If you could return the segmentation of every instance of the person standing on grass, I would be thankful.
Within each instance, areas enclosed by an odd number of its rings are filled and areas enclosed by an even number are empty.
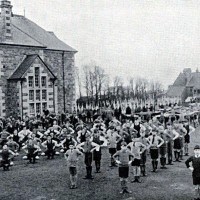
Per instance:
[[[194,155],[188,158],[185,163],[187,167],[188,168],[192,171],[193,183],[193,184],[195,187],[195,198],[193,199],[198,200],[200,200],[200,146],[198,145],[197,144],[194,148]],[[192,162],[192,166],[190,166],[190,162]]]
[[[129,176],[129,165],[131,164],[134,157],[134,156],[128,148],[127,150],[127,146],[126,142],[122,142],[121,146],[121,150],[116,152],[113,156],[113,157],[115,161],[119,166],[118,170],[121,184],[122,191],[121,189],[120,194],[128,193],[132,193],[132,192],[128,190],[127,181],[127,180]]]
[[[170,135],[168,136],[167,137],[167,153],[168,161],[168,165],[173,165],[172,161],[173,155],[173,150],[174,140],[175,140],[179,137],[179,133],[175,131],[176,130],[172,127],[171,123],[168,122],[167,125],[167,129],[165,129],[165,135]]]
[[[167,146],[168,138],[172,137],[168,134],[168,133],[164,131],[164,127],[163,126],[159,126],[159,135],[164,141],[164,143],[160,146],[159,151],[160,155],[160,159],[161,169],[167,169],[166,164],[167,150]]]
[[[77,145],[77,149],[81,149],[84,153],[85,157],[86,173],[86,175],[84,179],[93,179],[92,174],[92,152],[93,152],[95,148],[97,152],[98,150],[99,152],[100,147],[99,145],[91,141],[91,136],[88,132],[85,137],[86,137],[86,141],[81,143]]]
[[[108,141],[108,147],[110,155],[111,160],[111,164],[110,167],[112,167],[116,166],[115,163],[114,158],[113,160],[113,156],[116,152],[117,144],[121,139],[122,137],[116,132],[118,131],[115,131],[113,126],[111,126],[108,130],[106,136],[105,136]]]
[[[136,182],[141,183],[140,179],[141,173],[140,162],[141,164],[141,154],[146,150],[146,146],[139,141],[139,139],[134,138],[133,137],[132,142],[131,142],[127,145],[128,149],[129,147],[131,152],[134,156],[134,158],[131,165],[133,166],[134,180],[130,181],[132,182]]]
[[[143,127],[140,131],[141,138],[140,136],[139,140],[144,146],[145,144],[145,149],[141,155],[141,160],[140,164],[141,172],[143,176],[147,176],[146,172],[146,168],[147,152],[148,148],[149,150],[149,146],[150,142],[149,141],[145,136],[146,132],[145,134],[145,130]]]
[[[100,135],[100,133],[98,129],[95,129],[93,132],[93,142],[99,145],[100,147],[98,151],[95,148],[93,151],[93,159],[95,162],[96,169],[96,173],[100,173],[101,171],[100,172],[101,164],[101,155],[102,157],[101,147],[106,146],[107,146],[107,140],[103,137]]]
[[[158,164],[159,150],[160,147],[164,144],[164,140],[159,136],[157,134],[157,129],[154,128],[152,131],[152,135],[148,137],[150,144],[150,153],[152,161],[152,165],[153,169],[152,172],[156,172]]]
[[[67,160],[70,174],[70,180],[71,184],[70,189],[76,189],[77,187],[77,167],[78,157],[83,155],[82,152],[81,152],[77,149],[75,149],[74,143],[69,143],[69,148],[64,155],[65,159]]]
[[[184,148],[185,156],[188,156],[189,154],[189,150],[190,136],[195,130],[195,128],[193,128],[193,127],[189,125],[189,121],[186,121],[184,124],[184,128],[186,129],[186,133],[184,139]]]

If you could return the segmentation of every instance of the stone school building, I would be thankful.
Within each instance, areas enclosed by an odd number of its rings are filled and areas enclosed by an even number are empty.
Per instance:
[[[75,77],[74,56],[77,51],[60,40],[56,36],[53,32],[49,32],[40,27],[36,24],[23,16],[13,14],[11,2],[6,0],[2,0],[0,5],[1,9],[0,18],[0,117],[11,116],[19,116],[23,117],[27,115],[31,116],[41,112],[45,109],[47,109],[51,112],[59,113],[63,112],[72,111],[76,103],[75,94]]]

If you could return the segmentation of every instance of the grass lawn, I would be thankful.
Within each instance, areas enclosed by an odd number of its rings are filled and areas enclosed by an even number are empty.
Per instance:
[[[168,169],[159,169],[157,173],[152,173],[151,168],[150,159],[148,159],[147,168],[148,176],[141,179],[143,183],[129,183],[129,189],[133,192],[131,195],[127,194],[119,195],[120,188],[120,184],[118,176],[118,168],[109,168],[109,155],[107,149],[103,149],[103,153],[101,174],[94,174],[94,180],[84,180],[85,172],[85,168],[81,157],[78,173],[79,178],[78,183],[78,189],[72,190],[69,189],[69,174],[67,164],[62,155],[58,156],[53,160],[47,160],[43,156],[35,165],[27,164],[27,161],[23,161],[21,155],[16,159],[15,164],[10,171],[4,171],[0,167],[0,175],[1,179],[0,184],[0,200],[81,200],[148,200],[146,199],[153,200],[187,200],[192,199],[194,191],[193,189],[191,171],[186,168],[184,161],[180,163],[175,162],[173,166],[168,166]],[[194,145],[200,143],[200,128],[198,128],[191,138],[190,151],[192,154]],[[130,172],[130,180],[133,178],[132,169]]]

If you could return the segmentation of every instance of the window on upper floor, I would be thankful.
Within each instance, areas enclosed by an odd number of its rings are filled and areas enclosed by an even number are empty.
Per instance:
[[[36,90],[36,100],[39,101],[40,101],[41,97],[40,99],[40,90]]]
[[[29,88],[30,87],[34,87],[33,78],[33,76],[29,76],[28,79]]]
[[[29,106],[29,110],[30,114],[35,114],[35,110],[34,103],[30,103]]]
[[[47,85],[47,80],[46,76],[43,76],[41,77],[42,87],[46,87]]]
[[[46,101],[47,99],[47,90],[42,90],[42,100]]]
[[[42,110],[46,110],[47,108],[47,103],[42,103]]]
[[[35,86],[38,87],[40,86],[40,79],[39,81],[40,77],[40,71],[39,67],[35,67]]]
[[[36,103],[36,113],[41,113],[41,103]]]
[[[34,101],[34,90],[29,90],[29,99],[30,101]]]

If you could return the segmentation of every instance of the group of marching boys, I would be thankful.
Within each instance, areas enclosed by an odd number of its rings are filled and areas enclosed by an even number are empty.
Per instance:
[[[0,143],[1,165],[8,163],[13,166],[13,161],[20,153],[24,154],[23,159],[28,159],[29,163],[34,163],[41,156],[45,156],[49,159],[53,159],[55,155],[63,154],[67,160],[70,174],[71,189],[77,188],[77,168],[79,156],[83,156],[86,169],[86,174],[85,179],[93,179],[92,172],[92,162],[94,161],[97,173],[101,173],[101,164],[102,152],[102,147],[107,147],[110,155],[110,167],[118,166],[121,186],[121,194],[126,193],[132,193],[128,189],[127,183],[129,175],[129,168],[133,169],[134,178],[131,182],[141,183],[140,176],[147,176],[146,163],[149,154],[150,155],[152,166],[152,172],[157,172],[159,160],[161,169],[166,169],[166,165],[173,165],[173,162],[181,162],[184,156],[188,156],[188,146],[190,142],[190,134],[195,131],[187,120],[179,121],[169,121],[164,123],[157,118],[150,119],[148,122],[141,122],[140,116],[135,116],[134,120],[127,118],[123,124],[113,116],[107,127],[100,116],[89,125],[84,124],[81,119],[73,126],[68,119],[60,128],[55,119],[51,127],[45,130],[39,125],[30,131],[24,123],[21,128],[15,127],[8,123],[4,128],[2,125],[2,130],[0,134]],[[187,166],[191,168],[189,162],[193,162],[195,157],[191,157],[186,161]]]

